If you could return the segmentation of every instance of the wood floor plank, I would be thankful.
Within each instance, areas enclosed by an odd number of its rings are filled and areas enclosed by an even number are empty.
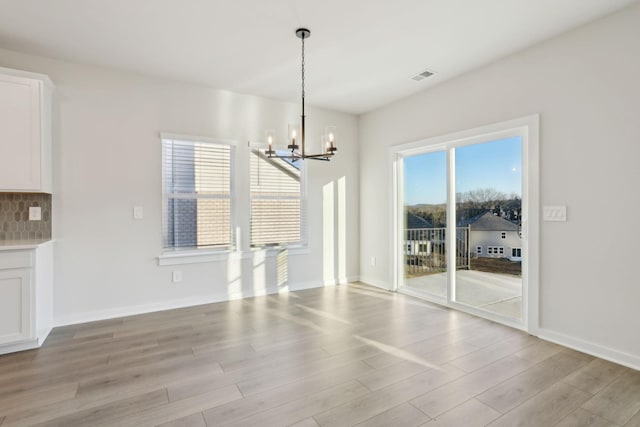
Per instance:
[[[489,425],[495,427],[507,427],[520,426],[525,427],[552,426],[579,407],[584,402],[592,396],[585,392],[563,383],[556,383],[550,387],[490,424]]]
[[[565,350],[548,358],[510,379],[477,396],[477,399],[504,414],[515,407],[588,363],[592,359],[575,352]]]
[[[640,371],[630,371],[621,376],[583,405],[583,408],[597,415],[621,425],[626,424],[640,409]]]
[[[640,427],[640,411],[639,411],[623,426],[626,427]]]
[[[2,414],[7,415],[20,412],[35,407],[44,406],[56,403],[76,397],[78,387],[78,383],[63,383],[41,388],[35,388],[19,393],[15,393],[2,399],[2,406],[1,408]]]
[[[563,381],[564,382],[591,394],[595,395],[620,376],[627,372],[632,372],[629,369],[601,359],[595,359],[587,365],[566,377]]]
[[[200,412],[243,398],[236,386],[228,386],[213,391],[162,405],[154,408],[150,408],[137,412],[119,420],[117,424],[120,427],[150,427],[185,417],[196,412]],[[113,424],[107,423],[102,424],[96,424],[92,427],[112,426]]]
[[[335,386],[321,391],[317,393],[312,393],[302,396],[298,399],[271,409],[259,412],[253,415],[228,424],[228,426],[242,427],[265,426],[280,426],[292,424],[305,419],[316,413],[324,411],[340,404],[346,400],[350,400],[368,393],[370,391],[357,381],[353,380],[346,383]]]
[[[310,417],[293,424],[287,427],[319,427],[319,424],[311,417]]]
[[[360,423],[356,425],[359,427],[377,427],[398,426],[409,427],[420,426],[430,420],[430,417],[423,413],[413,406],[407,403],[404,403]]]
[[[358,380],[370,390],[377,390],[425,371],[429,368],[419,364],[403,360],[395,364],[379,369],[368,372],[358,377]]]
[[[431,427],[463,426],[468,427],[481,427],[485,426],[502,415],[497,411],[490,407],[475,399],[470,399],[464,403],[442,414],[428,424]]]
[[[430,392],[423,394],[415,399],[411,400],[412,404],[430,416],[434,418],[451,409],[458,406],[473,397],[493,387],[533,366],[533,362],[524,360],[514,355],[510,355],[478,370],[461,377]]]
[[[535,362],[540,362],[564,350],[564,347],[542,340],[537,340],[533,345],[525,347],[525,348],[515,353],[518,357]]]
[[[523,349],[535,343],[538,339],[528,336],[523,337],[516,337],[505,340],[502,340],[490,345],[476,350],[460,357],[454,359],[449,363],[467,372],[472,372]]]
[[[187,416],[171,421],[159,425],[156,427],[207,427],[203,416],[201,412]]]
[[[299,379],[274,388],[269,388],[262,392],[246,396],[240,401],[233,402],[205,412],[204,415],[208,425],[218,425],[235,421],[265,410],[280,406],[307,394],[320,391],[341,384],[354,378],[365,370],[371,369],[362,362],[353,362],[335,369]]]
[[[78,412],[61,417],[55,418],[44,423],[40,426],[57,427],[94,426],[108,424],[113,425],[117,423],[122,419],[149,408],[155,408],[168,402],[166,391],[163,389],[121,400],[98,407]]]
[[[622,427],[610,421],[589,412],[581,408],[578,408],[558,422],[554,427]]]
[[[453,380],[461,375],[461,371],[451,367],[441,370],[433,369],[381,389],[371,392],[363,397],[352,400],[325,412],[313,416],[321,426],[339,426],[356,424],[375,416],[421,394]]]

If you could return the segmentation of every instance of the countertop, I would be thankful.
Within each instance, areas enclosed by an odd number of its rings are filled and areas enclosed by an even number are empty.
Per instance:
[[[29,240],[0,240],[0,251],[30,249],[34,249],[44,244],[49,242],[53,242],[53,239],[31,239]]]

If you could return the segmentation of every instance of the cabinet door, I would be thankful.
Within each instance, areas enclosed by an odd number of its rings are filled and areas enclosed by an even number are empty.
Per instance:
[[[14,342],[33,338],[31,317],[32,311],[31,296],[32,298],[31,285],[31,269],[8,269],[6,270],[0,270],[0,344]]]
[[[41,140],[40,81],[32,79],[0,74],[0,190],[39,190],[40,184],[41,148]]]

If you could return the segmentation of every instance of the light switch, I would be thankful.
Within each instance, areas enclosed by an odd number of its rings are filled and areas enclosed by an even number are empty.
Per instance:
[[[134,219],[140,220],[143,219],[144,215],[143,211],[143,207],[139,206],[135,206],[133,209],[133,215]]]
[[[41,214],[41,207],[29,207],[29,220],[32,221],[38,221],[42,219]]]
[[[566,206],[544,206],[543,211],[543,221],[567,221],[567,210]]]

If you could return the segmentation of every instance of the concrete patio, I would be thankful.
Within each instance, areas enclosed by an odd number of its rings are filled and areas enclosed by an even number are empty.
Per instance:
[[[462,303],[496,313],[508,317],[520,319],[522,315],[521,303],[522,299],[522,281],[520,277],[510,275],[466,270],[458,270],[456,274],[457,292],[457,302]],[[446,296],[446,290],[447,272],[405,278],[405,288],[420,292],[426,292],[440,296]]]

